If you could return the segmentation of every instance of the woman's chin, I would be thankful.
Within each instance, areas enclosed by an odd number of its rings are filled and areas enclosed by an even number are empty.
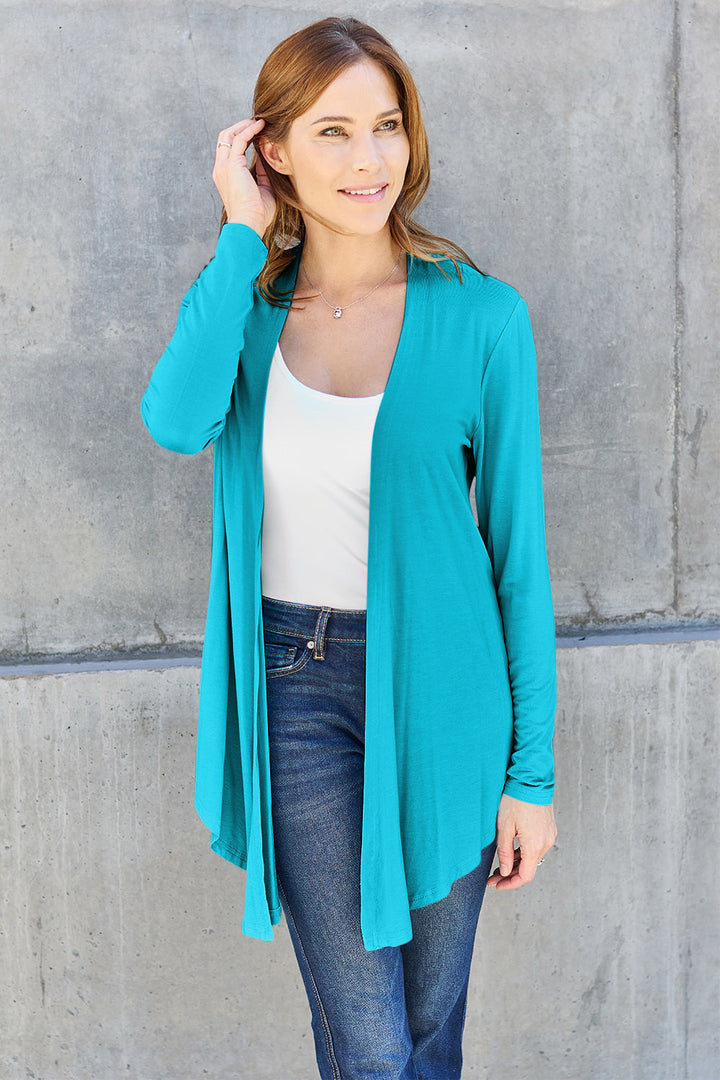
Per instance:
[[[369,237],[381,234],[388,228],[388,214],[374,215],[348,215],[338,216],[334,219],[323,218],[318,223],[334,234],[350,237]]]
[[[309,207],[303,215],[306,227],[312,229],[318,225],[337,235],[352,237],[370,237],[383,233],[388,227],[389,218],[395,199],[390,203],[384,200],[380,203],[352,203],[340,196],[344,201],[344,205],[339,206],[333,205],[329,214],[327,207],[324,214],[320,208],[316,210]]]

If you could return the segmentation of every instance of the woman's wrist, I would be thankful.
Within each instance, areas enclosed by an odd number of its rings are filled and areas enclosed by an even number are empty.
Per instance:
[[[254,219],[247,215],[237,215],[227,216],[227,224],[238,224],[245,225],[250,228],[258,235],[261,241],[265,230],[264,222],[260,222],[256,219]]]

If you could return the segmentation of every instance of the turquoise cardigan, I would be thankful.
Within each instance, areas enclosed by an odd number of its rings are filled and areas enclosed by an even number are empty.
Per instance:
[[[366,721],[361,866],[361,929],[366,949],[402,944],[413,937],[409,911],[446,897],[454,880],[471,871],[494,836],[502,791],[527,803],[548,804],[553,792],[552,738],[555,708],[555,636],[545,544],[535,353],[525,303],[510,286],[463,266],[462,284],[449,261],[447,278],[434,264],[410,259],[403,328],[372,436],[367,594]],[[215,443],[212,565],[201,678],[196,777],[196,809],[212,834],[212,849],[247,870],[242,933],[269,941],[281,916],[274,857],[261,603],[262,435],[265,397],[271,361],[287,311],[265,302],[254,285],[268,252],[254,231],[242,224],[226,224],[213,258],[183,299],[175,332],[152,377],[142,402],[143,421],[156,441],[168,449],[191,455]],[[478,529],[468,495],[475,472]],[[294,286],[297,258],[280,285]]]

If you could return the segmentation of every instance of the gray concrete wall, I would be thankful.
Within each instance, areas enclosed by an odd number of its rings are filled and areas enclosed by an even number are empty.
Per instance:
[[[221,209],[210,179],[216,131],[246,113],[260,61],[282,36],[333,9],[319,2],[114,2],[1,0],[3,137],[0,141],[0,451],[5,511],[0,517],[0,654],[9,665],[0,681],[3,916],[0,967],[0,1078],[178,1080],[313,1076],[307,1013],[284,924],[273,946],[243,938],[237,926],[243,875],[211,854],[191,807],[196,668],[130,669],[137,656],[197,654],[202,637],[209,564],[211,455],[178,458],[153,445],[139,419],[139,397],[173,327],[180,296],[212,253]],[[423,220],[465,245],[482,267],[517,286],[530,303],[538,346],[549,551],[559,632],[568,636],[642,627],[648,644],[596,645],[560,651],[558,847],[536,886],[512,897],[490,897],[481,921],[466,1042],[469,1075],[534,1080],[718,1080],[718,642],[711,639],[720,622],[720,423],[718,417],[720,8],[715,0],[504,0],[493,3],[361,0],[352,11],[374,22],[407,57],[420,85],[432,147],[433,181]],[[128,669],[32,675],[27,663],[103,657]],[[680,626],[699,640],[672,644],[661,633]]]
[[[239,933],[245,874],[211,853],[206,832],[191,808],[198,669],[175,668],[0,678],[2,803],[10,823],[3,854],[3,915],[0,1076],[19,1080],[186,1080],[207,1075],[217,1080],[311,1080],[316,1075],[307,1006],[284,919],[270,944]],[[718,955],[720,932],[719,820],[714,802],[720,766],[715,688],[720,677],[720,641],[566,648],[559,651],[557,843],[531,886],[514,894],[488,894],[480,921],[466,1022],[466,1076],[527,1080],[717,1080],[720,1057]]]
[[[529,300],[538,339],[550,558],[560,628],[712,621],[720,616],[718,420],[714,389],[718,315],[717,64],[720,12],[714,0],[556,3],[360,3],[356,10],[375,21],[408,57],[422,90],[433,151],[434,182],[424,211],[427,222],[462,242],[486,269],[516,285]],[[178,459],[151,443],[139,420],[138,398],[173,328],[180,296],[213,251],[220,209],[209,177],[216,130],[247,111],[258,64],[278,38],[326,10],[325,4],[77,3],[4,3],[5,79],[1,162],[4,393],[0,434],[7,512],[2,518],[0,650],[5,656],[197,646],[202,637],[208,566],[210,456]]]

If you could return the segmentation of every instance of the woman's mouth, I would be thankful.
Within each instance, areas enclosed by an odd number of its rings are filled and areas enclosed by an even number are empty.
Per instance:
[[[366,203],[372,203],[380,201],[383,198],[388,185],[385,183],[369,187],[360,187],[356,188],[340,189],[340,193],[357,202]]]

